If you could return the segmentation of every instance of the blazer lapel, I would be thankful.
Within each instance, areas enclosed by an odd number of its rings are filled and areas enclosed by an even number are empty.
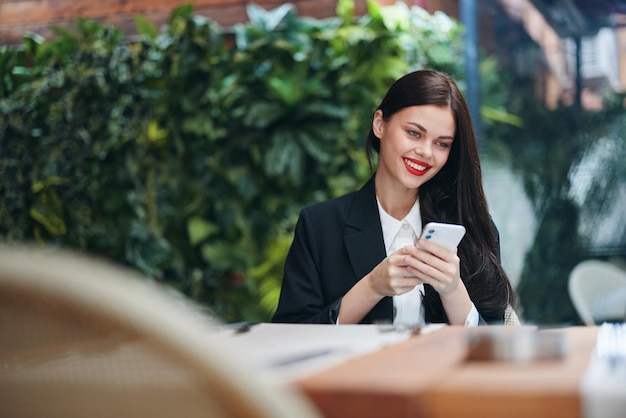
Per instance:
[[[344,236],[346,246],[355,276],[359,279],[363,277],[371,271],[379,262],[385,258],[386,254],[381,224],[380,223],[375,193],[374,181],[373,176],[357,193],[345,225]]]
[[[344,232],[344,238],[346,247],[355,276],[358,281],[374,269],[386,256],[384,241],[376,200],[374,180],[373,177],[356,193],[350,213],[346,221]],[[393,321],[393,305],[391,297],[384,297],[370,312],[362,322]]]

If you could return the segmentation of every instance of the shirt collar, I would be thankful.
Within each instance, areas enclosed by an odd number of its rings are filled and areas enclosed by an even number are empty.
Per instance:
[[[403,222],[408,222],[415,232],[416,236],[419,236],[422,227],[421,222],[421,217],[419,203],[419,199],[417,199],[408,214],[401,220],[397,220],[386,212],[382,207],[378,198],[376,197],[383,235],[385,248],[388,251]]]

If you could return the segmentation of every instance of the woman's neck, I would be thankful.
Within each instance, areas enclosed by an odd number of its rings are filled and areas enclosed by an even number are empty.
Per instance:
[[[384,181],[377,175],[375,179],[375,185],[376,195],[380,204],[385,212],[394,218],[400,220],[404,219],[413,207],[418,196],[418,190],[406,188],[393,183]]]

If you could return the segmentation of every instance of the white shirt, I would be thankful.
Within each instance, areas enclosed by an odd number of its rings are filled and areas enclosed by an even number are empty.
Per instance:
[[[398,220],[385,212],[377,198],[379,213],[383,234],[384,243],[387,256],[406,245],[414,245],[418,237],[418,231],[421,231],[421,225],[422,225],[418,198],[404,219]],[[410,291],[401,295],[393,296],[394,314],[393,325],[404,324],[408,325],[419,324],[425,324],[425,317],[422,302],[424,285],[420,284]],[[472,302],[472,307],[465,321],[465,326],[474,326],[478,325],[478,312]]]

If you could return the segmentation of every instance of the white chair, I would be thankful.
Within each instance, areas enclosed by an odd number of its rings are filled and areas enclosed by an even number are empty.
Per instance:
[[[218,332],[217,324],[187,303],[125,269],[100,260],[60,250],[28,247],[16,248],[0,246],[0,416],[16,418],[35,417],[63,418],[138,417],[164,418],[181,417],[267,418],[320,417],[319,413],[295,387],[263,371],[261,366],[242,355],[235,341]]]
[[[598,260],[585,260],[577,265],[570,273],[568,281],[568,291],[573,304],[582,321],[587,325],[592,326],[606,320],[626,320],[626,271],[609,262]]]

